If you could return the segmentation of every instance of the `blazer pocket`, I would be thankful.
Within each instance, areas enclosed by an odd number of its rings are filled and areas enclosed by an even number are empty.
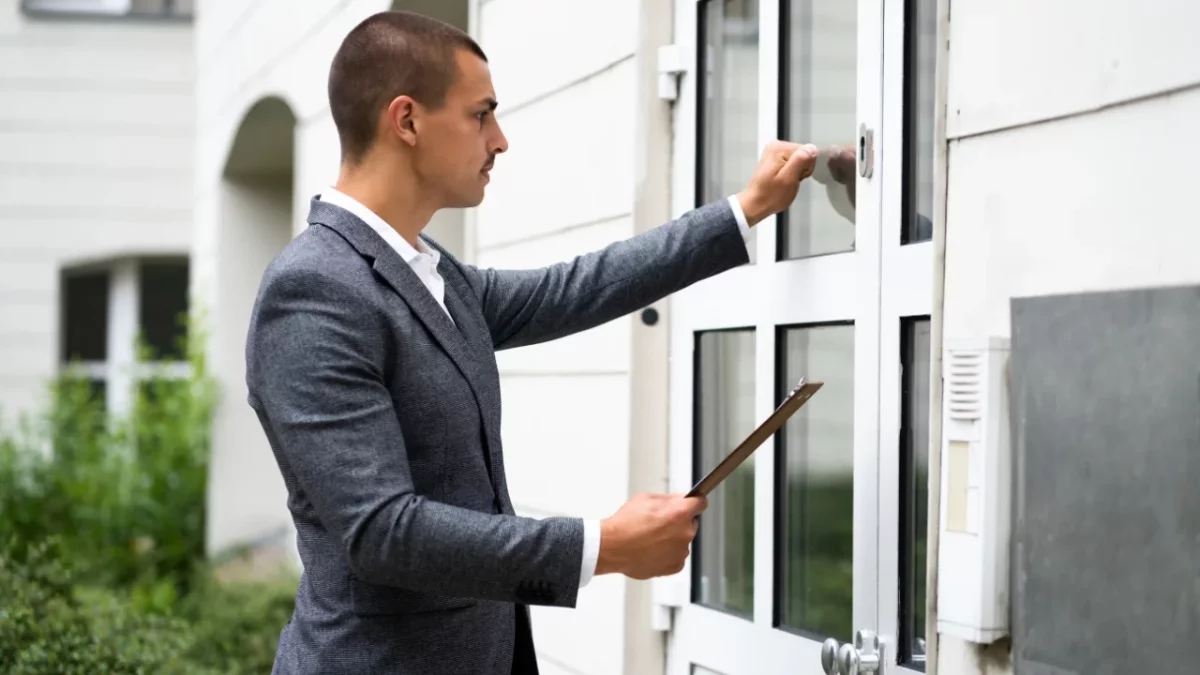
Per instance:
[[[350,581],[351,605],[355,614],[359,616],[380,616],[417,614],[468,608],[479,603],[476,599],[464,597],[455,597],[416,592],[411,590],[368,583],[351,575]]]

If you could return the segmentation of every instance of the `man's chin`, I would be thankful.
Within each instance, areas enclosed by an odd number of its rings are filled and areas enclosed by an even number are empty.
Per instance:
[[[482,202],[484,198],[484,193],[481,189],[477,194],[467,195],[461,195],[447,207],[460,209],[473,208],[479,206]]]

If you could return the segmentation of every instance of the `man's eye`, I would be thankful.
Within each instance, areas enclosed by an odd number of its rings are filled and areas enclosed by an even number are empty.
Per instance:
[[[490,111],[484,111],[476,114],[477,120],[478,118],[481,122],[482,121],[490,114]]]

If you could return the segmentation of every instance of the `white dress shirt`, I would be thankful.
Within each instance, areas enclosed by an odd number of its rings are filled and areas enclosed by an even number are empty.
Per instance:
[[[417,247],[413,247],[379,216],[353,198],[333,188],[329,188],[320,195],[320,200],[340,207],[361,219],[389,244],[411,268],[449,317],[444,300],[445,281],[436,270],[440,259],[440,253],[418,238]],[[600,548],[600,520],[584,519],[584,544],[581,564],[580,587],[586,586],[594,575]],[[737,221],[744,240],[748,248],[753,245],[752,231],[736,197],[731,195],[728,200]]]

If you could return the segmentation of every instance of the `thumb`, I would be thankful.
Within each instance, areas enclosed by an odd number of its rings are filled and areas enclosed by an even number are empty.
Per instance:
[[[696,495],[698,496],[684,498],[684,512],[687,517],[692,518],[699,516],[702,512],[706,510],[708,503],[707,497],[703,495]]]
[[[813,144],[805,144],[797,148],[788,159],[784,166],[780,171],[780,177],[789,180],[798,182],[807,177],[813,172],[818,154],[818,150]]]

